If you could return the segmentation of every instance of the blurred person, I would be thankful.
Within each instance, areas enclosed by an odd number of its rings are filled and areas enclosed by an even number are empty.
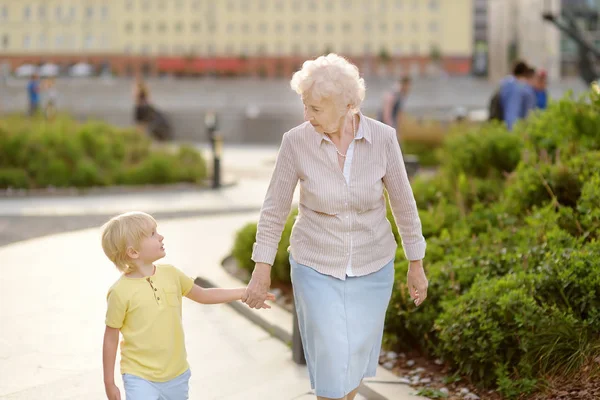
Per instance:
[[[29,106],[28,111],[28,115],[31,116],[35,115],[38,112],[40,103],[41,88],[38,73],[33,73],[29,81],[27,86],[28,102]]]
[[[397,130],[400,122],[403,109],[411,88],[411,77],[405,76],[395,83],[393,89],[384,95],[382,111],[379,120]]]
[[[136,125],[141,132],[145,131],[147,122],[148,122],[150,110],[150,95],[148,87],[142,78],[138,77],[135,82],[133,90],[134,106],[134,118]]]
[[[534,79],[533,86],[535,91],[536,99],[536,107],[543,110],[547,108],[548,99],[547,88],[548,81],[547,76],[547,72],[544,70],[539,70],[536,74]]]
[[[242,301],[252,308],[261,308],[271,284],[271,271],[296,188],[300,184],[299,212],[290,237],[289,258],[295,305],[312,388],[319,399],[336,399],[353,400],[363,379],[375,375],[381,348],[385,316],[394,284],[394,262],[398,245],[386,216],[386,190],[409,266],[407,284],[410,296],[417,307],[426,300],[428,283],[423,267],[426,245],[416,204],[395,130],[387,125],[363,115],[360,110],[365,94],[365,84],[356,66],[334,53],[305,62],[292,78],[291,86],[302,98],[305,122],[284,134],[268,190],[260,214],[252,256],[255,267]]]
[[[45,97],[44,114],[48,120],[53,120],[56,115],[58,94],[55,78],[51,77],[46,80],[43,85]]]
[[[528,65],[523,61],[518,61],[513,68],[513,73],[502,80],[500,84],[499,94],[499,98],[502,109],[503,119],[508,129],[512,130],[514,125],[518,120],[526,118],[531,110],[535,108],[535,95],[531,85],[535,70]]]

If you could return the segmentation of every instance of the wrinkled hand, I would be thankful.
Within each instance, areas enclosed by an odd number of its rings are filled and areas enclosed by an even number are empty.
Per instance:
[[[105,390],[108,400],[121,400],[120,392],[118,388],[115,384],[111,384],[109,385],[105,385]]]
[[[270,299],[268,300],[274,299],[274,296],[268,292],[271,282],[270,274],[271,266],[263,263],[256,263],[251,279],[241,300],[251,308],[257,309],[266,308],[271,308],[269,305],[265,304],[265,300]]]
[[[407,278],[407,284],[409,289],[411,300],[412,298],[416,306],[421,305],[427,297],[428,282],[423,267],[423,263],[421,259],[417,261],[411,261],[409,267]]]

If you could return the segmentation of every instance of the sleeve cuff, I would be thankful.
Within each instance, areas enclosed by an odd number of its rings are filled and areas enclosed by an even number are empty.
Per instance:
[[[410,244],[403,244],[403,246],[406,258],[410,261],[422,260],[425,256],[426,247],[426,243],[424,239],[421,241],[416,243]]]
[[[253,250],[251,259],[257,263],[264,263],[268,264],[272,266],[274,262],[277,252],[277,248],[273,248],[263,245],[257,243],[253,243]]]

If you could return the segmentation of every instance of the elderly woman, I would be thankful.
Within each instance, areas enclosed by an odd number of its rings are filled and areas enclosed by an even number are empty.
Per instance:
[[[359,110],[365,95],[365,85],[356,67],[338,55],[330,54],[304,63],[301,70],[294,74],[290,85],[302,98],[306,122],[284,134],[275,167],[261,212],[252,257],[256,265],[242,301],[252,308],[260,308],[266,298],[270,283],[270,271],[298,181],[300,185],[299,213],[290,240],[290,263],[296,309],[312,387],[319,399],[354,399],[363,378],[375,375],[381,346],[385,315],[394,283],[394,259],[397,247],[386,213],[385,187],[388,193],[396,223],[401,234],[404,251],[409,261],[408,284],[411,296],[417,306],[426,299],[428,284],[422,264],[426,246],[416,205],[394,129],[362,114]]]

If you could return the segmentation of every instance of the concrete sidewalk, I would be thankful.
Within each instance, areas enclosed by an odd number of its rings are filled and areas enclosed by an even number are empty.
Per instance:
[[[0,399],[103,399],[101,356],[106,290],[119,274],[103,255],[99,241],[99,228],[25,241],[0,248],[0,285],[4,288],[0,293],[0,318],[7,322],[0,331]],[[184,324],[192,374],[190,399],[222,399],[226,400],[259,399],[265,400],[312,399],[306,369],[293,364],[289,347],[225,305],[205,306],[185,300],[184,305]],[[189,275],[209,277],[227,286],[242,286],[226,274],[220,266],[221,259],[230,252],[234,232],[246,223],[257,219],[258,212],[239,215],[159,221],[159,230],[165,237],[167,257],[162,261],[172,263]],[[261,313],[283,327],[291,325],[291,316],[278,307]],[[394,383],[396,391],[389,399],[413,399],[410,388]],[[117,371],[116,381],[122,384]],[[387,381],[389,375],[378,378]]]

